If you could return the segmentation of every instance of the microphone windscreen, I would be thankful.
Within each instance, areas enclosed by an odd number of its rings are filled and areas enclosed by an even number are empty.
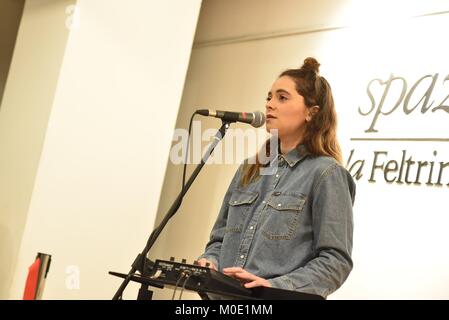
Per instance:
[[[260,127],[265,124],[265,115],[263,112],[259,111],[256,111],[252,114],[254,114],[254,118],[252,122],[251,123],[252,126],[256,128]]]

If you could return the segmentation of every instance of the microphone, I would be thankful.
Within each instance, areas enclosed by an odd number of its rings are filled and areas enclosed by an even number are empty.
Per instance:
[[[215,110],[202,109],[196,111],[196,113],[205,116],[209,116],[219,118],[225,121],[232,122],[240,122],[247,123],[251,125],[256,128],[261,127],[265,122],[265,117],[264,113],[259,111],[251,112],[234,112]]]

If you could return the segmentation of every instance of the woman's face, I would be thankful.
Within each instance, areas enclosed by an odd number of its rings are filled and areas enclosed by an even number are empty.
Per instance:
[[[303,134],[306,118],[308,114],[308,110],[304,102],[304,98],[296,90],[294,81],[289,76],[284,76],[279,78],[273,83],[272,87],[267,96],[266,109],[266,129],[268,132],[272,129],[277,129],[279,138],[293,136],[297,137]]]

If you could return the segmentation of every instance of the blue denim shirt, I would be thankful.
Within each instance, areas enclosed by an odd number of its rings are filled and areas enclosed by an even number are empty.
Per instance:
[[[353,267],[351,256],[353,236],[353,217],[352,208],[355,196],[355,183],[348,171],[340,165],[331,157],[313,156],[308,153],[304,144],[284,155],[278,155],[278,169],[273,175],[262,175],[256,180],[245,187],[239,185],[244,164],[239,167],[224,198],[222,206],[212,231],[204,253],[200,258],[205,258],[215,263],[220,271],[224,268],[234,266],[241,267],[258,276],[269,280],[272,287],[314,294],[326,297],[340,287],[347,278]]]

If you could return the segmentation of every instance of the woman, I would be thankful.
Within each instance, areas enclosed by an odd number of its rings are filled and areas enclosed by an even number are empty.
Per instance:
[[[326,297],[340,287],[348,276],[353,266],[351,257],[353,229],[352,207],[355,195],[355,184],[351,176],[342,166],[342,156],[336,136],[336,114],[331,89],[327,81],[319,75],[319,63],[313,58],[308,57],[300,69],[290,69],[283,72],[273,84],[268,94],[266,105],[266,130],[277,129],[279,142],[278,166],[275,175],[261,175],[262,163],[241,165],[234,177],[228,190],[204,253],[199,260],[200,265],[207,265],[239,280],[248,288],[262,286],[294,290]]]

